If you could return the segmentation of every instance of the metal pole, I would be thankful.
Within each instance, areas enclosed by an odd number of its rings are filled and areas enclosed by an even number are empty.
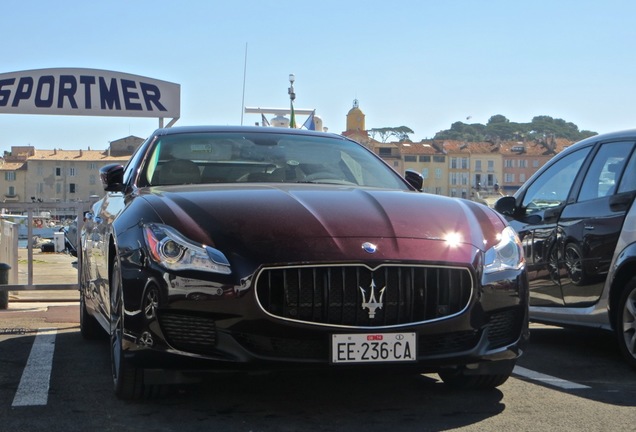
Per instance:
[[[8,281],[9,271],[12,267],[5,263],[0,263],[0,285],[8,285]],[[8,290],[4,290],[0,289],[0,309],[8,309]]]
[[[245,102],[245,89],[246,77],[247,57],[247,51],[248,45],[246,42],[245,47],[245,56],[244,63],[243,84],[242,97],[241,118],[241,123],[239,124],[243,125],[243,117]]]
[[[290,87],[288,88],[288,92],[290,99],[290,109],[291,113],[290,118],[290,123],[289,127],[292,128],[296,128],[295,114],[294,109],[294,101],[296,96],[293,85],[295,81],[295,75],[290,73],[289,77]]]

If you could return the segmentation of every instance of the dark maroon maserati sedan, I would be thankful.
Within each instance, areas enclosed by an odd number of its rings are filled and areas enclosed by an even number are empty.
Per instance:
[[[151,395],[163,384],[177,382],[194,371],[295,369],[302,368],[405,370],[420,373],[436,372],[448,386],[467,388],[497,387],[509,377],[527,339],[528,284],[522,248],[514,232],[497,212],[475,202],[421,193],[422,177],[408,171],[405,180],[366,147],[338,135],[272,127],[176,127],[158,130],[138,148],[125,167],[111,164],[100,171],[106,194],[87,215],[81,238],[81,332],[87,339],[109,334],[115,394],[125,400]]]

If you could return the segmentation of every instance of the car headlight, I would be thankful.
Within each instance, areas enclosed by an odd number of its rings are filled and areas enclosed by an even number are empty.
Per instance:
[[[497,237],[498,243],[486,251],[485,256],[485,262],[484,271],[486,274],[505,270],[521,268],[524,262],[523,250],[519,238],[511,227],[506,227]]]
[[[224,274],[230,274],[231,270],[229,262],[222,252],[209,246],[194,243],[169,226],[158,224],[146,224],[144,228],[144,235],[150,255],[155,261],[167,269],[176,271],[187,270],[196,270]]]

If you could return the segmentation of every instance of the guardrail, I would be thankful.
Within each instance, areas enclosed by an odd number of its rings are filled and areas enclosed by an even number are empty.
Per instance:
[[[76,283],[68,284],[33,284],[33,248],[32,239],[34,235],[34,219],[41,217],[42,210],[53,210],[58,215],[60,211],[68,212],[77,218],[77,245],[79,245],[79,238],[83,223],[83,213],[89,210],[91,204],[87,202],[45,203],[1,203],[0,206],[3,210],[4,221],[0,233],[0,263],[4,262],[11,267],[8,278],[9,283],[5,285],[0,284],[0,291],[54,290],[79,289],[79,278],[82,266],[82,254],[78,252],[77,261],[78,277]],[[23,216],[26,211],[27,245],[27,284],[18,284],[18,231],[17,227],[9,228],[10,225],[19,225],[7,222],[13,216]]]

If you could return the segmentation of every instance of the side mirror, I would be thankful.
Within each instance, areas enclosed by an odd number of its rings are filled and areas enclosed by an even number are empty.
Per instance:
[[[497,200],[494,207],[495,210],[500,213],[507,216],[514,216],[517,211],[516,200],[513,196],[506,196]]]
[[[103,187],[105,191],[114,192],[119,192],[123,191],[124,187],[123,182],[123,177],[124,169],[123,165],[117,164],[110,164],[105,166],[100,169],[100,177]]]
[[[405,178],[408,183],[416,189],[416,190],[421,191],[423,184],[423,178],[421,174],[413,170],[407,169],[405,173]]]

